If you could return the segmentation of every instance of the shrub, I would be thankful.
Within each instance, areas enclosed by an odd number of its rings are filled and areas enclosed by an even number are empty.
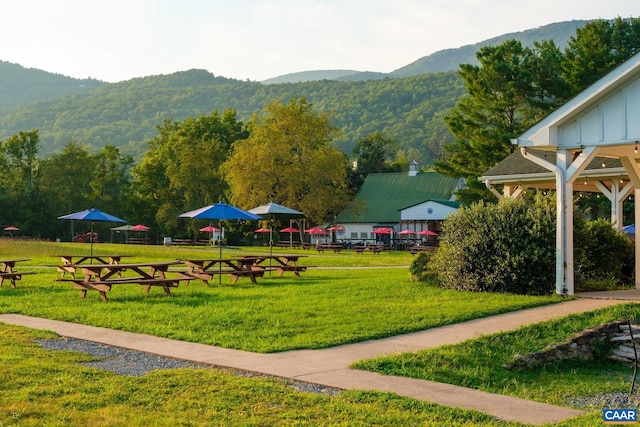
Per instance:
[[[411,280],[416,281],[425,281],[429,278],[433,276],[432,272],[428,268],[431,256],[431,252],[419,252],[416,256],[412,262],[409,270],[410,274]]]
[[[634,249],[632,241],[625,235],[616,230],[609,221],[602,219],[587,222],[582,226],[576,226],[574,240],[576,248],[574,253],[575,273],[575,283],[577,289],[588,290],[610,289],[628,284],[633,281],[634,258]]]
[[[431,259],[430,266],[437,274],[442,286],[452,289],[471,291],[505,292],[521,294],[550,294],[555,288],[555,198],[536,195],[532,200],[514,199],[502,199],[498,204],[490,205],[480,203],[461,209],[446,220],[438,249]]]

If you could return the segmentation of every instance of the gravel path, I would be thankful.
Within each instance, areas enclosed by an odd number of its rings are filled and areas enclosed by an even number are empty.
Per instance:
[[[262,374],[232,369],[221,368],[152,354],[79,339],[63,337],[58,339],[46,339],[36,340],[45,350],[56,350],[73,351],[89,354],[101,360],[82,363],[82,365],[113,372],[121,375],[142,376],[152,371],[166,369],[195,368],[209,369],[214,368],[240,376],[251,377],[270,377]],[[315,393],[333,396],[338,394],[342,390],[310,383],[290,380],[285,380],[286,384],[298,391]]]

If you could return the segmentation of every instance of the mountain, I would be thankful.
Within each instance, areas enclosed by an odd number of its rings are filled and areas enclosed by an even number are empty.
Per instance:
[[[43,156],[59,151],[72,140],[98,150],[107,144],[119,147],[123,153],[139,158],[147,148],[146,142],[157,135],[156,127],[169,117],[178,120],[210,114],[213,110],[223,111],[228,108],[236,110],[239,119],[246,122],[253,114],[261,112],[265,105],[278,98],[286,102],[293,97],[305,96],[318,112],[331,113],[332,122],[342,133],[334,142],[343,152],[350,153],[358,139],[381,129],[401,142],[401,148],[415,151],[418,162],[429,163],[437,150],[429,148],[423,135],[441,135],[445,132],[440,113],[449,110],[464,92],[462,81],[455,72],[430,74],[401,78],[352,82],[333,81],[329,80],[270,85],[217,77],[205,70],[189,70],[168,75],[146,77],[102,86],[88,93],[75,94],[54,100],[44,100],[0,113],[0,140],[23,130],[39,129]]]
[[[0,109],[6,108],[44,99],[53,99],[76,93],[87,92],[104,84],[103,82],[93,79],[77,79],[32,68],[26,68],[20,65],[4,61],[0,61],[0,104]]]
[[[285,102],[296,96],[305,96],[320,113],[331,113],[332,122],[341,132],[334,144],[349,155],[359,139],[377,131],[394,138],[405,155],[425,165],[442,154],[442,145],[452,139],[442,119],[465,92],[464,86],[456,71],[460,63],[475,61],[475,53],[481,46],[516,37],[526,44],[532,44],[534,40],[553,39],[562,47],[578,27],[587,21],[569,21],[502,36],[473,45],[437,52],[387,74],[347,70],[313,71],[282,76],[279,83],[268,84],[217,77],[206,70],[188,70],[167,75],[149,76],[111,84],[90,79],[80,80],[0,61],[0,93],[9,95],[0,97],[0,141],[23,130],[39,129],[43,155],[59,152],[70,140],[86,145],[94,151],[106,145],[116,145],[124,153],[140,158],[147,147],[146,143],[157,135],[156,127],[167,119],[181,120],[231,108],[237,111],[239,119],[246,122],[253,114],[262,112],[265,105],[279,98]]]
[[[448,49],[439,51],[418,60],[394,71],[389,75],[395,77],[405,77],[418,74],[457,70],[461,64],[478,64],[476,53],[484,46],[498,45],[509,39],[519,40],[525,46],[533,47],[535,41],[552,40],[563,50],[567,47],[570,37],[574,35],[577,28],[584,26],[589,21],[581,20],[575,20],[551,24],[520,32],[506,34],[474,44],[465,46],[455,49]]]
[[[534,41],[540,41],[544,39],[552,39],[562,50],[566,47],[571,36],[575,35],[576,29],[583,26],[590,21],[582,20],[574,20],[551,24],[520,32],[509,33],[470,45],[463,46],[458,48],[441,50],[417,60],[407,65],[388,73],[366,72],[350,70],[322,70],[308,71],[288,74],[265,80],[263,84],[290,83],[295,83],[316,80],[329,80],[352,81],[387,78],[388,77],[406,77],[420,74],[453,71],[457,70],[460,64],[478,64],[476,53],[481,47],[488,45],[497,45],[509,39],[516,39],[526,46],[533,47]]]

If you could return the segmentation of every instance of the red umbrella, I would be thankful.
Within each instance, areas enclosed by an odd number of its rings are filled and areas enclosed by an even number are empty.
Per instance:
[[[131,231],[149,231],[150,229],[150,228],[146,226],[141,224],[137,224],[137,225],[131,227],[130,230]]]
[[[13,226],[9,226],[4,228],[5,231],[18,231],[21,230],[17,227]]]
[[[262,227],[254,231],[254,232],[259,233],[270,233],[271,231],[271,229]]]
[[[321,228],[317,227],[315,227],[305,230],[305,233],[317,235],[327,234],[327,231]]]
[[[437,235],[439,234],[432,231],[428,230],[424,230],[422,231],[417,234],[422,235],[439,236]]]
[[[383,228],[378,228],[373,231],[373,234],[391,234],[394,232],[393,228],[387,227],[381,227]]]
[[[418,232],[409,230],[407,229],[408,230],[403,230],[397,233],[399,235],[413,235],[418,234]]]
[[[199,229],[200,232],[208,232],[212,233],[213,232],[217,232],[221,230],[213,226],[209,225],[209,226]]]
[[[300,230],[297,229],[292,227],[286,227],[288,228],[281,229],[280,232],[291,233],[296,233],[300,231]]]
[[[329,228],[328,227],[327,231],[339,231],[344,230],[344,227],[342,226],[333,226]]]

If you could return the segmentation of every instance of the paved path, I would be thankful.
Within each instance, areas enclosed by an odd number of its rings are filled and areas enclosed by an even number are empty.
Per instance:
[[[262,354],[224,348],[90,326],[13,314],[0,315],[0,322],[33,328],[51,330],[62,336],[75,338],[207,364],[266,374],[343,389],[361,389],[388,392],[448,406],[480,411],[506,421],[515,421],[527,424],[540,424],[557,422],[580,415],[581,411],[446,384],[395,376],[385,376],[375,373],[348,369],[349,365],[358,360],[430,348],[446,344],[452,344],[483,335],[516,329],[524,325],[579,312],[589,311],[635,299],[640,299],[640,291],[632,291],[610,298],[599,298],[599,294],[585,294],[579,299],[552,305],[514,312],[399,336],[318,350],[300,350],[269,354]]]

